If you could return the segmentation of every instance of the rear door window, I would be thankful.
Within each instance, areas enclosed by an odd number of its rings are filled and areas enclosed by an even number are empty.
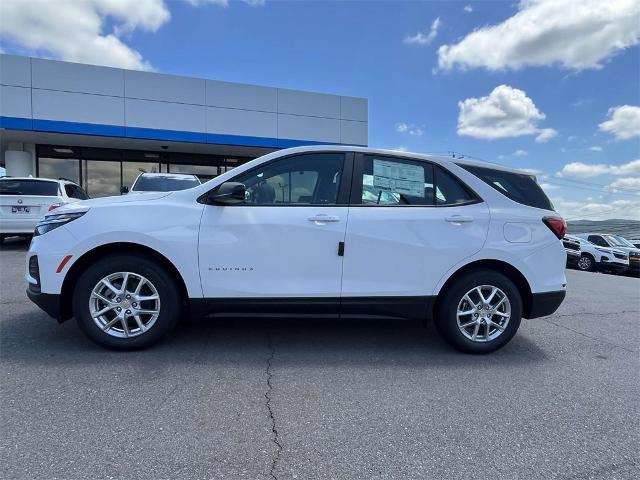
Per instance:
[[[477,201],[477,197],[455,177],[444,169],[429,162],[404,158],[372,155],[365,155],[363,161],[361,198],[358,203],[358,192],[354,197],[357,203],[365,205],[396,206],[442,206],[459,205]]]
[[[448,206],[464,204],[475,200],[474,195],[455,177],[440,167],[436,167],[436,205],[441,206]]]
[[[0,181],[0,195],[21,195],[44,196],[58,196],[58,183],[56,182],[32,180],[18,180],[6,179]]]
[[[462,168],[470,172],[495,189],[515,202],[532,207],[548,210],[554,210],[554,207],[542,189],[536,181],[535,176],[500,170],[487,167],[483,167],[461,164],[457,164]]]

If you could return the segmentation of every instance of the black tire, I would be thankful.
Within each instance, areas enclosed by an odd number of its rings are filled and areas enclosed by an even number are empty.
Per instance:
[[[502,347],[510,341],[517,331],[521,322],[522,314],[522,300],[519,290],[511,280],[502,274],[491,270],[474,270],[463,275],[448,286],[442,297],[438,299],[435,323],[440,334],[449,344],[458,350],[466,353],[481,354],[489,353]],[[511,306],[511,315],[504,331],[495,338],[484,342],[473,341],[465,336],[458,327],[457,318],[457,310],[459,304],[467,292],[481,285],[489,285],[497,287],[504,292]]]
[[[99,260],[86,269],[77,282],[74,291],[72,301],[74,315],[80,328],[87,337],[96,343],[107,348],[119,350],[129,350],[146,348],[154,344],[171,331],[176,324],[180,316],[181,306],[181,300],[178,287],[172,277],[156,262],[145,256],[124,255],[110,255]],[[148,330],[136,336],[126,338],[112,336],[105,332],[96,324],[91,316],[89,305],[90,296],[95,286],[105,277],[116,272],[129,272],[143,276],[151,282],[157,291],[160,299],[160,306],[159,313],[155,322]]]
[[[588,271],[592,272],[596,270],[596,263],[594,258],[590,254],[583,253],[577,263],[577,268],[582,271]]]

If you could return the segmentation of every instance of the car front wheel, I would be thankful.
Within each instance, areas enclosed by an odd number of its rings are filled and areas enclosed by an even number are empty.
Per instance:
[[[104,258],[89,267],[79,279],[74,292],[73,303],[74,314],[81,329],[93,341],[108,348],[124,350],[145,348],[155,343],[171,330],[178,320],[180,309],[180,299],[177,286],[172,278],[163,268],[144,256],[114,255]]]
[[[593,271],[595,268],[595,262],[591,256],[583,253],[577,263],[578,269],[584,271]]]
[[[512,281],[500,273],[487,270],[468,272],[458,279],[448,288],[443,298],[438,301],[439,306],[436,318],[436,326],[446,341],[458,350],[469,353],[488,353],[500,348],[509,342],[519,328],[522,315],[522,301],[519,291]]]

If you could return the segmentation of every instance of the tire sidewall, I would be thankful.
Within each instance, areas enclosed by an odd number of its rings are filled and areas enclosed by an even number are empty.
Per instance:
[[[471,271],[458,279],[450,286],[439,304],[435,323],[439,332],[450,345],[463,352],[480,354],[492,352],[502,347],[512,339],[520,326],[522,315],[522,300],[518,289],[514,283],[505,276],[499,273],[486,270]],[[492,285],[501,289],[507,296],[511,306],[511,317],[505,331],[495,339],[489,342],[474,342],[463,335],[457,324],[457,307],[463,296],[470,290],[481,285]]]
[[[593,258],[588,255],[584,254],[580,257],[582,258],[578,260],[577,266],[579,270],[584,271],[593,271],[595,262]],[[586,259],[590,262],[587,268],[582,268],[580,265],[580,260],[583,260],[581,259]]]
[[[122,255],[111,255],[100,260],[89,267],[80,277],[75,287],[72,300],[74,315],[82,331],[93,341],[98,344],[111,349],[126,350],[145,348],[157,342],[173,328],[178,321],[181,304],[177,286],[169,274],[155,262],[144,256]],[[111,336],[101,330],[95,323],[89,312],[89,298],[94,287],[103,278],[115,272],[132,272],[143,276],[153,283],[159,294],[161,306],[159,315],[153,326],[146,332],[138,336],[127,338],[120,338]]]

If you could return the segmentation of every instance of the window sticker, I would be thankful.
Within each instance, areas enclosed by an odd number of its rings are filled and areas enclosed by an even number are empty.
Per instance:
[[[373,159],[373,186],[379,189],[415,197],[425,198],[425,178],[424,167],[416,165]]]

